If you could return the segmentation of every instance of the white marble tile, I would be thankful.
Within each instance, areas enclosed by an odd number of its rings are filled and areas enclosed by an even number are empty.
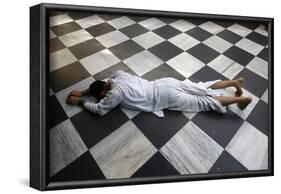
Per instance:
[[[156,18],[150,18],[146,20],[144,20],[138,23],[149,30],[153,30],[161,27],[167,24],[165,24],[165,23],[160,20]]]
[[[80,62],[86,69],[91,75],[93,75],[116,64],[121,61],[120,60],[120,59],[115,56],[112,52],[107,49],[104,49],[94,54],[84,58],[80,60]]]
[[[129,18],[125,16],[111,20],[106,23],[108,23],[112,26],[117,29],[120,29],[131,25],[135,23],[135,21],[134,21]]]
[[[169,25],[173,27],[182,32],[185,32],[191,29],[196,27],[195,25],[185,20],[178,20],[170,24]]]
[[[213,165],[223,151],[223,148],[218,144],[198,127],[194,123],[190,121],[170,140],[159,150],[173,166],[182,174],[186,174],[207,173]]]
[[[80,90],[78,91],[84,90],[88,88],[90,84],[94,82],[94,78],[91,76],[75,84],[70,86],[71,87],[66,88],[59,92],[55,94],[60,104],[64,110],[66,114],[69,118],[72,117],[83,110],[80,106],[72,105],[70,105],[66,103],[66,99],[70,92],[74,90]]]
[[[268,62],[258,57],[255,57],[246,67],[246,68],[259,75],[266,79],[268,79]]]
[[[241,39],[239,42],[238,41],[235,45],[240,48],[254,55],[257,55],[264,47],[246,38]]]
[[[167,64],[173,68],[185,77],[187,78],[199,70],[203,67],[204,67],[204,64],[196,58],[189,54],[185,52],[184,52],[179,55],[167,61]]]
[[[152,32],[149,32],[145,33],[141,35],[137,36],[132,39],[134,41],[144,48],[147,49],[160,43],[164,41],[166,39],[164,39],[158,35]]]
[[[105,176],[109,179],[118,178],[129,178],[133,174],[153,155],[158,151],[152,144],[139,130],[132,121],[128,121],[119,128],[113,132],[89,150]]]
[[[67,48],[54,52],[53,51],[50,55],[50,71],[52,71],[77,61],[77,59]]]
[[[210,21],[209,21],[207,22],[206,22],[200,25],[199,27],[213,34],[216,34],[224,30],[225,28]]]
[[[51,30],[49,30],[49,35],[50,37],[48,38],[52,39],[57,37],[55,33]]]
[[[168,41],[172,43],[178,47],[186,51],[187,50],[191,48],[200,43],[201,42],[196,39],[190,36],[185,33],[182,33],[169,39]]]
[[[163,62],[163,61],[156,56],[154,55],[150,52],[146,50],[143,51],[132,56],[123,61],[123,63],[124,63],[138,75],[141,76],[164,63]]]
[[[212,48],[220,53],[223,53],[231,47],[234,45],[232,44],[227,41],[226,41],[223,39],[215,35],[216,36],[212,36],[204,41],[203,43],[211,48]]]
[[[243,37],[247,36],[249,34],[253,31],[252,30],[240,25],[236,23],[231,26],[227,28],[229,30]]]
[[[239,109],[237,105],[238,104],[233,104],[228,106],[231,111],[232,111],[240,117],[245,120],[246,120],[249,115],[252,111],[258,102],[259,98],[255,96],[255,95],[243,88],[242,91],[243,89],[243,96],[248,96],[252,97],[252,101],[248,106],[246,109],[242,110]],[[225,91],[232,91],[232,92],[228,94],[230,95],[234,95],[234,93],[235,89],[233,88],[229,88]]]
[[[244,67],[227,57],[223,55],[220,55],[217,57],[209,63],[207,65],[212,68],[218,72],[222,74],[229,79],[233,79]]]
[[[51,28],[52,27],[58,25],[59,25],[73,21],[74,20],[67,15],[68,14],[62,14],[64,15],[59,15],[51,17],[50,16],[50,20],[49,24]]]
[[[50,148],[49,155],[49,175],[52,176],[58,172],[77,158],[81,155],[87,151],[87,148],[70,120],[68,119],[51,129],[49,133],[49,144]]]
[[[75,32],[68,33],[59,37],[59,39],[63,42],[65,46],[69,47],[85,41],[93,38],[91,34],[89,34],[86,30],[82,29],[81,30],[73,31]]]
[[[265,135],[249,123],[246,120],[235,135],[225,149],[233,156],[249,170],[263,170],[268,168],[268,139],[266,135]]]
[[[117,30],[115,31],[113,31],[100,36],[96,37],[96,41],[97,39],[101,44],[107,48],[114,46],[125,41],[129,39],[129,38],[119,31]]]
[[[120,109],[126,114],[129,119],[131,119],[136,116],[136,115],[140,113],[141,112],[133,109],[130,109],[123,107]]]
[[[264,102],[268,103],[268,89],[267,89],[261,98]]]
[[[185,116],[186,117],[191,120],[193,117],[197,115],[197,113],[195,112],[182,112]]]
[[[268,31],[264,28],[266,27],[260,26],[254,30],[256,32],[267,37],[268,37]]]
[[[105,21],[96,15],[92,15],[94,16],[91,16],[77,20],[76,19],[76,23],[77,23],[83,28],[87,28],[92,26],[97,25],[104,22]]]

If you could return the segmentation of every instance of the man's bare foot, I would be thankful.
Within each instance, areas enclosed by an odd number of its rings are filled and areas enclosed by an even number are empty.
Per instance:
[[[238,97],[242,96],[243,93],[242,88],[244,82],[244,78],[240,78],[235,80],[236,82],[236,87],[235,85],[236,89],[235,96]]]
[[[243,109],[247,108],[248,105],[252,102],[252,98],[250,97],[240,97],[242,98],[237,104],[237,105],[240,110],[245,110]]]

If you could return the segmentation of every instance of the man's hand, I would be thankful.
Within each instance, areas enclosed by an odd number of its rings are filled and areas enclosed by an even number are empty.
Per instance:
[[[81,98],[83,95],[81,94],[83,93],[77,90],[74,90],[70,92],[69,96],[73,96]]]
[[[74,96],[70,95],[69,95],[66,100],[66,103],[69,104],[75,105],[79,105],[79,104],[81,100],[81,98],[79,97]]]

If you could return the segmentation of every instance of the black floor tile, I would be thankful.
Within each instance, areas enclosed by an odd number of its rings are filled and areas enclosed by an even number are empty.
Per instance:
[[[102,71],[98,73],[93,76],[96,80],[102,80],[109,77],[111,75],[118,70],[121,70],[131,74],[132,75],[136,75],[131,69],[124,64],[124,63],[121,62],[117,64]]]
[[[71,163],[52,177],[50,178],[50,182],[56,182],[73,181],[94,180],[105,179],[105,177],[93,158],[89,152],[87,150],[87,152],[83,154],[77,159]]]
[[[224,80],[228,79],[226,78],[222,75],[211,68],[207,66],[205,66],[188,78],[190,81],[198,83],[199,82],[204,82],[218,80]]]
[[[195,25],[200,25],[208,21],[205,20],[203,19],[189,19],[187,20]]]
[[[268,61],[268,51],[269,53],[268,48],[264,48],[257,56],[261,58],[266,61]]]
[[[110,111],[106,114],[104,116],[100,116],[87,111],[83,111],[71,118],[71,120],[76,129],[85,143],[89,149],[108,135],[112,132],[117,129],[128,120],[127,116],[123,113],[119,106]]]
[[[198,113],[195,117],[192,118],[192,121],[198,126],[207,134],[211,137],[219,144],[223,147],[227,147],[226,146],[230,141],[241,126],[243,124],[243,120],[238,116],[231,111],[227,109],[227,113],[223,114],[212,111],[206,112],[202,112]]]
[[[91,39],[84,42],[78,44],[68,48],[78,59],[81,59],[88,56],[98,52],[104,49],[105,47],[96,40],[95,39]]]
[[[168,39],[177,35],[181,33],[182,32],[168,25],[166,25],[164,26],[159,28],[153,31],[153,32],[162,37],[165,39]]]
[[[178,18],[162,17],[158,17],[157,19],[161,20],[162,21],[167,24],[173,23],[174,22],[178,20]]]
[[[239,22],[239,25],[243,26],[249,29],[254,30],[258,27],[259,27],[260,24],[255,22]]]
[[[71,64],[53,71],[49,73],[49,82],[51,87],[55,93],[64,89],[86,78],[90,76],[90,75],[84,67],[78,62],[75,62]]]
[[[212,34],[198,27],[194,28],[186,32],[185,33],[191,36],[200,41],[203,41],[212,36]]]
[[[65,12],[59,11],[50,11],[48,12],[49,16],[50,17],[51,17],[59,15],[65,14]]]
[[[98,14],[99,17],[106,21],[112,20],[118,18],[122,16],[123,15],[115,14]]]
[[[131,178],[136,177],[150,177],[165,176],[180,175],[178,171],[170,164],[160,152],[158,152],[152,156],[146,163],[133,174]]]
[[[232,47],[223,53],[226,56],[230,58],[235,61],[241,65],[246,66],[254,57],[255,56],[235,46]]]
[[[211,48],[201,43],[197,45],[186,51],[201,61],[206,64],[208,63],[217,57],[220,53],[219,53]]]
[[[91,35],[95,37],[111,32],[115,30],[116,29],[112,27],[112,26],[107,23],[100,23],[102,24],[95,25],[88,28],[86,28],[86,32],[87,30]]]
[[[68,118],[60,104],[55,95],[51,95],[53,96],[49,96],[47,102],[47,122],[46,120],[47,129],[50,129],[54,127],[67,119],[69,119]]]
[[[131,40],[129,40],[122,43],[112,47],[109,50],[116,56],[120,59],[123,60],[131,56],[144,50],[142,47],[133,41]]]
[[[211,22],[217,23],[216,24],[221,26],[225,28],[227,28],[234,24],[235,23],[231,21],[221,20],[215,20]]]
[[[78,20],[84,18],[89,17],[95,14],[91,12],[82,11],[84,12],[79,11],[79,12],[74,11],[70,11],[68,14],[68,16],[72,18],[74,20]]]
[[[226,151],[223,151],[223,152],[212,167],[209,171],[209,173],[227,173],[240,172],[244,172],[248,171],[247,168],[246,168],[238,161]]]
[[[261,100],[260,100],[252,111],[250,115],[248,116],[247,121],[266,135],[268,136],[269,132],[269,109],[268,104]]]
[[[133,15],[131,16],[132,15],[128,16],[128,17],[136,22],[140,22],[149,18],[149,17],[142,16],[138,15]]]
[[[150,81],[154,81],[153,80],[162,78],[167,77],[171,77],[182,81],[186,79],[186,78],[172,68],[168,65],[165,63],[163,64],[149,72],[142,76],[142,78],[146,79]]]
[[[244,88],[252,93],[258,97],[261,97],[264,93],[268,87],[268,81],[262,77],[254,73],[246,68],[245,68],[233,79],[236,79],[242,77],[244,78],[244,82],[243,86]]]
[[[173,44],[167,41],[165,41],[149,49],[148,50],[165,62],[174,57],[184,51]]]
[[[267,37],[255,32],[250,33],[248,36],[245,37],[248,39],[252,40],[252,41],[264,46],[266,46],[268,43],[268,39]]]
[[[225,30],[221,32],[216,35],[223,39],[233,44],[237,43],[238,41],[242,39],[242,37],[228,30]]]
[[[49,52],[51,53],[65,48],[65,45],[57,38],[52,38],[54,39],[50,39],[49,42]]]
[[[64,24],[60,25],[59,25],[52,27],[51,28],[52,31],[58,36],[59,36],[72,32],[82,29],[80,25],[79,25],[75,22],[71,22],[67,23]]]
[[[155,147],[160,148],[174,135],[188,122],[188,120],[181,112],[175,111],[165,110],[163,111],[165,116],[164,118],[160,118],[153,114],[154,113],[142,112],[140,113],[131,120],[136,124],[136,125],[152,143]]]
[[[141,34],[145,34],[143,33],[148,32],[148,30],[142,26],[137,23],[132,25],[131,25],[127,27],[126,27],[119,30],[127,36],[131,38],[135,37]]]

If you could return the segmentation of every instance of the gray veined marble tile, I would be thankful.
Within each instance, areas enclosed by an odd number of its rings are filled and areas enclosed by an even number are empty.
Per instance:
[[[156,56],[150,52],[146,50],[143,51],[132,56],[123,61],[125,64],[137,74],[140,76],[141,76],[164,63],[163,62],[163,61]]]
[[[252,30],[240,25],[236,23],[231,26],[227,28],[229,30],[243,37],[247,36],[249,34],[253,31]]]
[[[264,47],[246,38],[241,39],[239,42],[238,41],[235,45],[240,48],[254,55],[257,55]]]
[[[51,30],[49,30],[49,35],[50,37],[48,38],[52,39],[57,37],[55,33]]]
[[[246,68],[259,75],[266,79],[268,79],[268,62],[258,57],[255,57],[246,67]]]
[[[133,174],[153,155],[158,151],[152,144],[139,130],[132,121],[128,121],[123,125],[89,150],[107,179],[118,178],[128,178]]]
[[[98,52],[84,58],[80,60],[80,62],[91,75],[95,75],[95,74],[112,66],[120,62],[120,59],[113,54],[110,50],[106,49],[105,49]]]
[[[210,21],[206,22],[200,25],[199,27],[213,34],[216,34],[224,30],[224,29],[226,29],[221,26],[214,23]]]
[[[265,135],[249,123],[246,120],[241,127],[227,146],[226,149],[229,153],[233,156],[248,169],[251,170],[263,170],[268,168],[268,139],[266,135]]]
[[[223,151],[223,148],[218,144],[211,138],[206,134],[197,126],[192,122],[190,121],[167,143],[159,150],[175,168],[182,174],[207,173],[212,166]]]
[[[195,25],[185,20],[181,19],[182,20],[178,20],[170,24],[169,25],[177,29],[178,30],[183,31],[181,32],[185,32],[191,29],[196,27]]]
[[[268,89],[267,89],[261,98],[264,102],[268,103]]]
[[[158,35],[153,32],[149,31],[149,32],[142,34],[133,38],[132,40],[134,41],[144,48],[147,49],[156,45],[166,40],[164,39]]]
[[[77,158],[85,152],[87,151],[87,147],[86,146],[83,142],[81,138],[76,130],[70,120],[66,120],[58,125],[51,129],[49,135],[50,146],[49,169],[49,175],[52,176],[58,172]]]
[[[50,55],[50,71],[52,71],[58,69],[74,62],[78,60],[77,59],[67,48],[54,52],[53,51]]]
[[[65,46],[70,47],[77,44],[93,38],[93,36],[85,30],[83,29],[75,31],[74,32],[68,33],[59,37],[59,38],[63,43]]]
[[[76,23],[77,23],[83,28],[87,28],[91,26],[97,25],[104,22],[105,21],[96,15],[92,15],[94,16],[91,16],[77,20],[76,19]]]
[[[222,74],[229,79],[233,79],[244,67],[227,57],[223,55],[219,55],[218,57],[213,60],[209,63],[207,65],[212,68],[218,72]]]
[[[196,58],[189,54],[185,52],[184,52],[180,54],[166,62],[166,63],[174,69],[185,77],[186,77],[186,79],[206,65],[200,61]]]
[[[182,33],[169,39],[168,41],[172,43],[178,47],[184,50],[189,50],[187,49],[191,48],[200,43],[201,42],[196,39],[190,36],[185,33]]]
[[[267,37],[268,36],[268,32],[265,28],[264,26],[260,26],[254,30],[256,32]]]
[[[55,94],[58,100],[68,117],[71,117],[82,111],[82,108],[79,106],[74,105],[70,105],[66,103],[66,99],[69,93],[73,90],[83,90],[87,89],[92,82],[94,82],[94,78],[91,76],[87,78],[59,92]]]
[[[52,27],[58,25],[59,25],[73,21],[74,20],[67,15],[68,14],[62,14],[64,15],[59,15],[51,17],[50,18],[50,27]]]
[[[165,24],[165,23],[160,20],[156,18],[149,18],[149,19],[139,22],[139,24],[146,28],[150,30],[153,30],[161,27],[167,24]]]
[[[124,17],[121,17],[111,20],[106,23],[108,23],[112,26],[117,29],[120,29],[126,27],[135,23],[136,22],[132,20],[126,16],[122,16]]]
[[[141,112],[136,110],[125,108],[126,107],[122,107],[121,110],[126,114],[129,119],[131,119],[136,116],[136,115],[140,113]]]
[[[119,31],[117,30],[111,32],[101,35],[102,36],[97,36],[96,39],[97,40],[104,46],[107,48],[114,46],[125,41],[129,39],[128,37]]]
[[[212,48],[220,53],[224,53],[227,50],[232,46],[233,46],[232,44],[217,36],[211,36],[210,38],[206,39],[203,43],[211,48]]]

